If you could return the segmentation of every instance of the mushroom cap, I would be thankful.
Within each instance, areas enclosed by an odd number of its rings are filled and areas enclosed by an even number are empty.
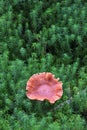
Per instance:
[[[42,72],[44,73],[35,74],[31,76],[27,83],[26,90],[27,90],[26,94],[29,99],[34,100],[41,100],[39,101],[47,100],[51,103],[55,103],[56,100],[60,99],[63,93],[62,84],[61,80],[60,82],[58,77],[57,80],[54,75],[52,73],[46,72]]]

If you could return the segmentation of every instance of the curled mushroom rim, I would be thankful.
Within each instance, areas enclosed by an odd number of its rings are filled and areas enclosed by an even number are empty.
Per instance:
[[[26,90],[26,94],[29,99],[33,100],[37,100],[42,101],[47,100],[51,103],[55,103],[55,101],[59,100],[62,96],[63,95],[63,91],[62,86],[63,85],[62,81],[59,81],[59,78],[55,78],[55,75],[51,74],[53,73],[47,72],[41,72],[43,73],[38,73],[31,76],[27,83]],[[45,90],[47,89],[46,93],[45,91],[42,91],[44,90],[43,87],[45,87]],[[52,84],[53,85],[48,85],[48,84]]]

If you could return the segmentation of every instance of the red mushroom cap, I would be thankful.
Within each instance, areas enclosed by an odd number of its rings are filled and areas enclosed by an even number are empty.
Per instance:
[[[57,80],[59,80],[59,78],[57,79],[53,76],[55,75],[51,75],[53,74],[48,72],[45,72],[41,73],[32,75],[30,79],[28,80],[26,88],[27,91],[26,94],[29,99],[36,100],[34,99],[42,101],[45,100],[47,100],[51,103],[55,103],[56,100],[60,99],[63,93],[62,86],[62,82]]]

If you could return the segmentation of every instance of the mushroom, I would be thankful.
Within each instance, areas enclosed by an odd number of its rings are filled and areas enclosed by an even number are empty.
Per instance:
[[[55,103],[56,100],[60,99],[63,93],[62,84],[61,80],[60,82],[58,77],[57,80],[54,75],[52,73],[48,72],[42,72],[44,73],[35,74],[31,76],[27,83],[26,90],[27,90],[26,94],[29,99],[34,100],[41,100],[39,101],[47,100],[51,103]]]

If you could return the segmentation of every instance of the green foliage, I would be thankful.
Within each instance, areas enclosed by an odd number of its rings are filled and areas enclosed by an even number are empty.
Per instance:
[[[0,0],[0,129],[3,130],[42,130],[81,130],[86,130],[87,126],[86,121],[87,123],[87,4],[86,0],[79,0],[75,1],[69,0],[50,1],[42,0],[43,1],[35,0]],[[62,98],[54,104],[51,104],[47,101],[42,101],[44,102],[29,100],[26,96],[26,84],[31,75],[36,73],[45,72],[51,72],[63,82],[63,88],[64,92]]]

